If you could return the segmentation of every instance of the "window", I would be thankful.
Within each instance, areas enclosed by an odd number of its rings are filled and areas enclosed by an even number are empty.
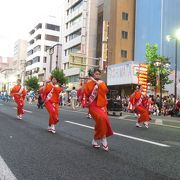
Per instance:
[[[32,60],[30,60],[26,62],[26,66],[32,65]]]
[[[128,39],[128,32],[124,31],[122,31],[121,35],[122,39]]]
[[[78,30],[74,32],[69,35],[69,40],[71,40],[81,35],[81,29]]]
[[[126,58],[127,58],[127,50],[121,50],[121,57]]]
[[[32,59],[32,64],[39,62],[40,62],[40,56],[36,56],[36,57]]]
[[[31,50],[27,52],[27,56],[29,56],[33,54],[33,50]]]
[[[45,46],[44,49],[46,51],[52,46]]]
[[[47,29],[56,31],[60,31],[60,26],[55,25],[51,24],[46,24],[45,28]]]
[[[43,63],[46,63],[47,61],[47,57],[44,57],[43,59]]]
[[[45,38],[45,39],[50,41],[59,42],[59,37],[58,36],[48,35],[46,33]]]
[[[36,27],[35,29],[38,30],[38,29],[42,29],[42,24],[40,22]]]
[[[35,38],[36,42],[38,40],[41,40],[41,34],[38,34]]]
[[[126,12],[122,12],[122,19],[124,20],[128,20],[128,13]]]
[[[69,25],[70,27],[80,22],[82,18],[82,12],[80,15],[76,17],[72,20],[69,22]]]
[[[65,56],[67,56],[67,50],[63,51],[65,52]]]
[[[67,17],[69,14],[69,8],[67,11]]]
[[[41,50],[41,46],[39,45],[37,46],[33,49],[34,53]]]
[[[77,45],[72,47],[68,49],[68,53],[75,53],[81,50],[81,44],[79,44]]]
[[[76,11],[78,11],[82,8],[83,0],[80,0],[80,1],[76,3],[71,7],[70,12],[72,13]]]
[[[66,29],[68,29],[68,23],[66,23]]]

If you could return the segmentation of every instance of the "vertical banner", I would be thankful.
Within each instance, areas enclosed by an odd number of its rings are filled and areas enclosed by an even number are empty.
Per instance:
[[[148,83],[147,85],[148,81],[148,72],[147,65],[145,64],[139,64],[138,77],[138,84],[141,85],[143,90],[144,94],[148,94],[147,93]]]
[[[109,22],[107,21],[103,21],[103,28],[102,43],[102,57],[103,69],[106,69],[107,62],[108,56],[108,36],[109,26]]]

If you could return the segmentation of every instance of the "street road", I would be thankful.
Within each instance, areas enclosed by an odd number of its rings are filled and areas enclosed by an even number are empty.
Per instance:
[[[94,124],[92,119],[87,119],[85,110],[81,109],[74,111],[69,107],[60,108],[59,114],[60,122],[57,126],[57,134],[52,134],[47,132],[48,120],[48,114],[46,110],[38,110],[35,104],[25,106],[26,113],[23,120],[16,120],[16,106],[14,102],[5,103],[0,101],[0,180],[90,180],[167,180],[180,179],[180,120],[174,119],[168,119],[153,121],[149,129],[135,127],[135,119],[127,114],[120,117],[110,117],[115,136],[108,138],[109,146],[109,152],[106,152],[101,149],[93,149],[91,145],[93,134],[93,129]]]

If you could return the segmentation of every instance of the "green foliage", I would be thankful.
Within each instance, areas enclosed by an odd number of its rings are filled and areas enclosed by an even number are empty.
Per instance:
[[[68,80],[67,81],[67,77],[65,77],[65,75],[62,69],[61,71],[59,68],[55,68],[51,73],[52,76],[55,77],[60,85],[66,84]]]
[[[26,85],[28,91],[32,90],[36,92],[39,88],[38,79],[37,77],[32,77],[28,78],[25,82],[25,86]]]
[[[148,64],[159,58],[158,49],[158,45],[156,44],[152,45],[148,43],[146,45],[146,54],[145,52],[146,59],[147,59],[149,63]]]
[[[158,72],[160,73],[161,83],[162,89],[164,89],[166,84],[169,84],[173,82],[169,79],[169,76],[171,72],[171,71],[168,65],[170,65],[170,63],[169,58],[163,56],[158,54],[158,45],[156,44],[150,45],[152,44],[146,44],[146,55],[145,53],[146,58],[146,62],[148,65],[148,81],[154,88],[156,85],[156,76]],[[155,66],[155,62],[157,62],[157,61],[162,65],[158,66]]]

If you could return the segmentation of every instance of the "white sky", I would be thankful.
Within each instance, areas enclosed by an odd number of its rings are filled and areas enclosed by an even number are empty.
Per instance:
[[[61,8],[64,0],[12,0],[0,0],[0,56],[13,56],[13,52],[14,46],[15,41],[19,39],[27,39],[28,37],[28,32],[33,28],[31,24],[36,23],[36,19],[38,19],[47,15],[52,15],[59,16],[62,12]]]

